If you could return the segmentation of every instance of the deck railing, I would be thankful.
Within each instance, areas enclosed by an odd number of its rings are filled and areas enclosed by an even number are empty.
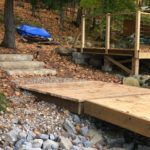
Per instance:
[[[115,22],[117,24],[120,20],[120,26],[122,26],[122,30],[121,28],[120,31],[122,34],[122,36],[126,36],[128,35],[123,35],[124,33],[123,28],[128,28],[132,28],[132,30],[130,29],[130,32],[128,36],[131,36],[129,35],[133,34],[133,46],[132,48],[130,47],[126,49],[131,49],[137,51],[141,50],[140,49],[140,43],[141,25],[141,18],[143,15],[146,16],[150,16],[150,13],[143,12],[139,11],[131,13],[119,13],[113,14],[109,13],[101,16],[101,17],[98,18],[102,19],[100,18],[105,18],[105,27],[103,27],[105,32],[105,49],[107,54],[108,49],[112,48],[112,42],[113,38],[112,35],[113,30],[117,30],[112,26],[115,26]],[[82,49],[86,47],[87,37],[87,25],[89,22],[87,20],[87,16],[84,14],[82,17],[82,22],[81,43],[81,47]],[[117,22],[115,19],[115,17],[125,18],[121,20],[121,19]],[[126,27],[125,21],[129,21],[128,26]],[[122,48],[117,46],[114,48]],[[132,26],[129,26],[129,22],[130,24]],[[128,20],[127,18],[128,16]],[[150,25],[149,26],[150,28]],[[100,27],[101,29],[101,26]]]
[[[143,12],[139,10],[138,11],[131,13],[119,13],[113,14],[109,13],[102,16],[105,18],[105,26],[103,30],[105,33],[105,38],[104,45],[103,49],[105,50],[105,54],[108,54],[108,52],[111,48],[111,50],[115,49],[132,50],[134,53],[134,55],[132,59],[132,70],[133,74],[138,74],[139,72],[139,63],[140,59],[141,59],[139,55],[142,48],[141,45],[141,35],[144,35],[140,33],[146,33],[145,30],[143,32],[143,28],[147,28],[148,33],[150,33],[150,13]],[[86,49],[86,44],[88,36],[87,32],[87,24],[90,22],[86,21],[86,15],[84,15],[83,14],[82,19],[81,46],[81,51],[82,53],[85,47]],[[118,42],[118,46],[117,43],[114,47],[113,44],[113,40],[114,42],[113,35],[114,33],[118,34],[117,33],[121,35],[122,41],[118,38],[116,41]],[[144,25],[143,26],[144,22],[142,19],[143,15],[149,23],[148,25]],[[149,41],[147,44],[149,45],[149,50],[150,52],[150,36],[149,34],[147,41]],[[129,43],[129,41],[131,45],[128,48],[127,45],[129,45],[125,43],[124,45],[121,43],[126,42],[125,41]],[[142,59],[146,59],[146,57],[142,57]],[[120,47],[125,45],[127,47]],[[116,29],[117,27],[121,29]],[[99,17],[100,20],[102,17]],[[116,19],[117,21],[114,20]],[[100,40],[99,43],[101,42]],[[120,19],[119,17],[120,15]]]

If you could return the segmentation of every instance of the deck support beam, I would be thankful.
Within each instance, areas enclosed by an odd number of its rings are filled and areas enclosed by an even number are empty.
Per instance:
[[[81,37],[82,35],[81,39],[82,37],[81,46],[81,51],[83,54],[83,50],[85,46],[85,14],[83,14],[82,17],[82,32]]]
[[[105,44],[105,49],[107,55],[108,53],[108,49],[110,49],[110,27],[111,17],[109,13],[106,15],[106,31]]]
[[[139,68],[140,62],[139,57],[140,43],[140,35],[141,21],[141,12],[139,9],[136,13],[136,24],[135,31],[136,29],[135,34],[135,52],[134,57],[132,61],[132,74],[137,75],[139,74]]]
[[[108,56],[106,56],[106,59],[114,64],[126,72],[126,73],[131,74],[132,72],[132,71],[123,65],[119,62]]]
[[[107,13],[106,18],[106,28],[105,43],[105,54],[108,54],[108,50],[110,49],[110,29],[111,25],[110,27],[111,20],[111,16],[110,13]],[[109,71],[112,70],[112,66],[108,59],[104,56],[104,67],[103,67],[105,71]]]
[[[74,49],[76,45],[78,40],[79,40],[80,36],[81,36],[81,32],[80,32],[76,35],[73,45],[72,46]]]

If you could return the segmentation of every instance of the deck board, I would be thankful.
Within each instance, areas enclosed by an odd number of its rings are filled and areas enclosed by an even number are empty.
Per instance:
[[[20,88],[34,92],[40,94],[42,94],[41,98],[46,97],[48,101],[51,101],[74,112],[80,113],[82,112],[89,115],[103,120],[112,123],[121,127],[126,128],[130,130],[145,136],[150,137],[150,90],[142,88],[126,86],[112,83],[107,83],[99,81],[84,81],[80,82],[73,82],[59,83],[41,84],[21,85]]]
[[[24,85],[20,86],[24,89],[31,90],[36,92],[40,92],[42,93],[60,97],[75,101],[82,102],[86,100],[102,98],[106,98],[111,97],[109,98],[116,97],[124,96],[150,94],[150,90],[148,89],[141,88],[135,87],[126,86],[112,83],[107,83],[99,81],[83,81],[81,82],[76,82],[60,83],[42,84],[38,84]]]
[[[84,105],[84,113],[103,120],[128,129],[135,132],[145,136],[150,137],[150,94],[148,95],[129,96],[112,98],[98,99],[96,100],[94,99],[90,101],[86,101]]]

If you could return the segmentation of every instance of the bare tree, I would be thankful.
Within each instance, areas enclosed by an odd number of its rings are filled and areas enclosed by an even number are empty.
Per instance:
[[[14,4],[14,0],[5,0],[4,13],[4,23],[5,31],[4,38],[2,43],[2,47],[3,46],[7,48],[11,48],[14,49],[16,48],[15,39],[15,28],[14,17],[13,8]]]

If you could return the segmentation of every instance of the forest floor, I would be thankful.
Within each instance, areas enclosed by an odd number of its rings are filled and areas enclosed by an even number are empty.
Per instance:
[[[107,82],[121,83],[120,79],[116,76],[110,73],[104,72],[98,69],[87,66],[81,66],[73,63],[70,57],[65,56],[61,56],[55,52],[55,48],[60,47],[67,47],[72,46],[69,43],[68,38],[70,35],[74,35],[74,33],[79,29],[74,26],[74,25],[70,23],[69,25],[72,30],[66,30],[61,32],[59,29],[59,24],[57,19],[60,17],[56,14],[56,13],[42,9],[37,14],[41,19],[43,16],[43,20],[39,20],[39,18],[35,17],[32,16],[31,9],[30,5],[27,3],[24,4],[24,7],[18,6],[16,1],[15,6],[15,10],[16,18],[20,18],[20,25],[24,20],[24,23],[28,23],[32,25],[37,23],[41,24],[42,27],[48,27],[46,28],[53,36],[54,40],[60,43],[60,45],[46,45],[35,43],[33,43],[23,42],[18,34],[16,34],[16,50],[8,49],[1,47],[0,48],[0,54],[9,54],[13,53],[20,54],[29,54],[33,55],[35,60],[41,61],[45,62],[46,66],[46,68],[52,68],[56,69],[57,73],[57,77],[66,78],[80,79],[93,80],[97,80]],[[4,29],[2,21],[0,24],[0,42],[2,41],[4,33]],[[0,12],[3,12],[3,2],[5,1],[1,1],[0,4]],[[4,78],[4,73],[1,73],[1,79]],[[1,92],[3,92],[2,89],[4,88],[1,88]],[[27,77],[25,78],[29,78],[31,77]],[[5,77],[7,78],[6,74]],[[47,19],[44,18],[49,18]]]

